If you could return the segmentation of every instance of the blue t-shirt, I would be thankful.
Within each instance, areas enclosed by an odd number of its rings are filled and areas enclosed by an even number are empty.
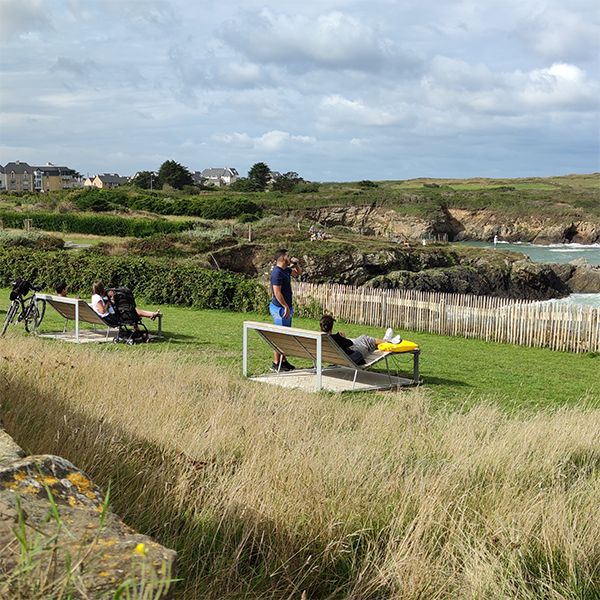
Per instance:
[[[283,269],[276,265],[272,270],[270,279],[271,285],[271,290],[273,285],[281,286],[281,292],[288,306],[292,307],[291,267]],[[275,306],[282,307],[281,303],[280,303],[272,292],[272,302]]]

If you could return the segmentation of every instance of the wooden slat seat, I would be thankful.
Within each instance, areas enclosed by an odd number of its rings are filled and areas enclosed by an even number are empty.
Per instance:
[[[247,341],[248,331],[252,329],[256,331],[260,337],[276,351],[283,355],[309,360],[313,362],[316,374],[316,389],[320,389],[320,383],[322,368],[322,364],[336,365],[354,370],[356,375],[359,370],[366,370],[383,360],[387,361],[388,356],[395,353],[376,350],[365,356],[365,364],[358,366],[335,341],[329,334],[310,330],[274,325],[266,323],[248,321],[244,323],[243,354],[243,365],[244,375],[247,375],[247,357],[248,345]],[[415,384],[419,383],[419,360],[420,348],[404,351],[413,355],[413,380]]]
[[[75,336],[77,341],[79,341],[79,323],[84,322],[94,325],[99,325],[106,328],[107,338],[111,329],[118,329],[118,327],[111,327],[95,312],[87,302],[81,299],[58,296],[47,294],[35,293],[36,298],[43,299],[65,319],[65,327],[64,331],[66,331],[66,323],[69,321],[75,321]],[[158,335],[162,337],[162,314],[157,316],[158,328]]]

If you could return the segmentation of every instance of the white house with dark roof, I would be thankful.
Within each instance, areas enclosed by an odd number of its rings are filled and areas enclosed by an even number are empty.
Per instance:
[[[206,182],[204,183],[219,187],[230,184],[236,181],[239,175],[235,168],[226,167],[224,168],[208,168],[203,170],[200,174],[201,178]]]

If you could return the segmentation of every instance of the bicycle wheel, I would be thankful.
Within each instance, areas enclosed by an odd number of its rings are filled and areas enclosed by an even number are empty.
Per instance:
[[[42,299],[36,299],[37,313],[37,317],[34,322],[34,328],[36,331],[39,327],[44,317],[45,313],[46,305],[46,301]]]
[[[10,306],[7,312],[2,329],[0,336],[4,335],[9,326],[14,320],[18,310],[19,310],[19,304],[17,301],[13,301]]]
[[[30,301],[23,318],[26,331],[32,333],[37,329],[43,318],[45,310],[45,301],[41,300],[34,301]]]

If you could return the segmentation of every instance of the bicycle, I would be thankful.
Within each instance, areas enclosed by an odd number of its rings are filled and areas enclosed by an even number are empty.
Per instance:
[[[6,332],[9,326],[16,320],[17,323],[24,321],[26,332],[35,332],[39,327],[43,319],[45,312],[46,304],[45,300],[35,297],[34,293],[30,296],[25,296],[31,291],[35,292],[41,290],[43,286],[37,286],[26,280],[19,279],[12,283],[12,290],[10,294],[11,303],[8,309],[0,335],[3,336]]]

